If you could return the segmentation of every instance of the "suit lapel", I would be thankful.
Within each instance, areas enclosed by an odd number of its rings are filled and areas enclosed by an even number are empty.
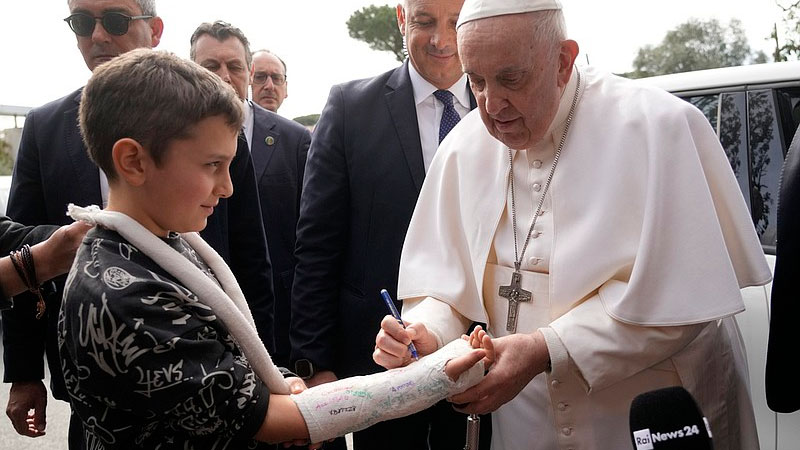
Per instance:
[[[279,146],[280,138],[280,130],[276,127],[277,123],[271,114],[257,105],[253,105],[254,115],[253,136],[251,154],[253,161],[256,180],[260,179],[268,166],[276,150]]]
[[[99,170],[89,157],[78,126],[78,109],[82,90],[79,90],[74,98],[74,107],[64,111],[64,123],[66,124],[64,149],[68,154],[68,159],[72,166],[75,180],[58,180],[59,183],[68,183],[79,188],[81,193],[80,198],[93,204],[102,206],[102,196],[100,188],[100,181]]]
[[[408,72],[408,59],[402,67],[395,70],[386,83],[387,92],[385,97],[390,114],[399,138],[400,144],[411,173],[413,180],[418,192],[424,182],[425,172],[417,118],[412,85]]]

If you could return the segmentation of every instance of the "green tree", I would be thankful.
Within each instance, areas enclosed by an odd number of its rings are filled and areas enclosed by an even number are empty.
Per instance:
[[[778,35],[778,28],[776,24],[769,38],[775,41],[775,50],[773,54],[774,61],[781,61],[796,60],[800,59],[800,1],[796,1],[785,6],[778,0],[776,0],[776,4],[782,11],[782,21],[785,34],[783,37],[783,43],[781,46],[781,36]]]
[[[305,126],[315,126],[319,119],[320,114],[311,114],[309,115],[295,117],[293,120]]]
[[[691,19],[667,33],[661,43],[656,46],[648,45],[640,48],[633,63],[634,71],[626,75],[635,78],[713,68],[736,66],[748,63],[766,62],[766,55],[762,52],[752,52],[740,21],[736,19],[731,20],[728,26],[724,27],[715,19],[705,21]]]
[[[352,14],[347,22],[350,37],[366,42],[371,49],[392,52],[399,61],[404,61],[405,57],[403,46],[403,38],[398,28],[395,8],[387,5],[381,6],[370,5]]]

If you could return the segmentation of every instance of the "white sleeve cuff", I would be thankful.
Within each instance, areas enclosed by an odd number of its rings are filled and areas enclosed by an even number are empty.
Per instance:
[[[405,299],[403,304],[402,315],[403,319],[409,323],[418,322],[422,322],[426,327],[429,332],[433,333],[437,340],[437,348],[441,348],[443,344],[460,338],[462,334],[465,334],[471,323],[470,320],[462,316],[448,304],[431,297],[419,297],[421,298]]]

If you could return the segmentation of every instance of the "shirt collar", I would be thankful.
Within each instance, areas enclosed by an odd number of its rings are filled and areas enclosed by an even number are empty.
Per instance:
[[[409,75],[411,80],[416,106],[429,98],[438,89],[433,85],[422,77],[410,61],[408,64]],[[465,108],[470,109],[470,104],[469,89],[467,83],[467,75],[464,74],[452,85],[446,90],[451,92],[458,103]]]
[[[544,137],[553,135],[552,139],[555,141],[556,138],[554,133],[559,132],[563,132],[563,128],[566,124],[566,121],[572,106],[573,98],[577,95],[580,99],[580,93],[576,91],[577,85],[578,69],[575,65],[570,78],[561,95],[557,112]]]
[[[254,116],[253,105],[249,100],[245,99],[243,102],[243,111],[244,115],[243,128],[247,129],[252,127],[254,121],[253,116]]]
[[[246,99],[243,102],[243,107],[244,119],[242,129],[245,135],[248,144],[248,148],[252,149],[252,143],[254,128],[254,107],[252,102]]]

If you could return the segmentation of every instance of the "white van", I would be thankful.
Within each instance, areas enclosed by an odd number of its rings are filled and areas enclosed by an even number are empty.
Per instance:
[[[800,121],[800,62],[784,62],[699,71],[648,78],[638,81],[663,88],[698,107],[707,117],[717,132],[744,195],[770,266],[774,269],[775,257],[777,207],[781,170],[785,155]],[[794,450],[800,448],[800,412],[789,414],[774,413],[767,407],[765,392],[765,369],[769,322],[771,285],[742,290],[747,310],[736,317],[746,345],[750,371],[751,389],[756,415],[761,450]]]

